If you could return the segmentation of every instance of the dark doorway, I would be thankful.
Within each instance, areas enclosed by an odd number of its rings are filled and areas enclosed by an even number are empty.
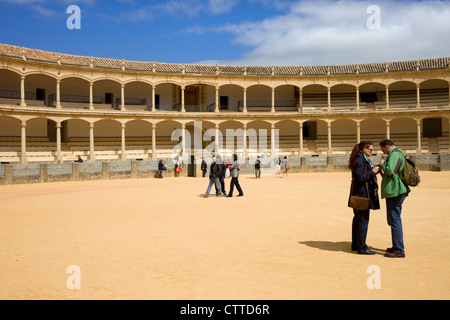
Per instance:
[[[428,138],[441,137],[442,135],[442,118],[425,118],[427,119],[423,119],[423,136],[424,138]]]
[[[188,165],[188,177],[196,177],[196,171],[195,156],[193,155],[191,155],[190,159],[190,163]]]
[[[44,105],[45,103],[45,89],[41,89],[37,88],[36,91],[36,100],[40,101],[44,101]]]
[[[229,108],[229,97],[227,96],[220,96],[220,110],[228,110]]]
[[[113,101],[113,93],[105,93],[105,104],[111,104],[112,107]]]

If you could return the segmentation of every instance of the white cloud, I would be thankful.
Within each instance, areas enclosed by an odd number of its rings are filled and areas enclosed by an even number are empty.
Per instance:
[[[213,63],[241,65],[304,65],[347,64],[421,59],[450,56],[450,1],[378,1],[381,12],[381,29],[370,30],[366,23],[370,15],[366,11],[368,6],[374,3],[370,1],[359,1],[351,0],[345,1],[319,0],[317,1],[296,1],[285,14],[254,23],[246,23],[227,25],[210,29],[219,32],[229,32],[234,34],[234,44],[245,45],[251,47],[240,59],[229,61],[215,61]]]

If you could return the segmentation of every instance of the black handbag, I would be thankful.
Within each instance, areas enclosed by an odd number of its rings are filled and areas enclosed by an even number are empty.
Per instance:
[[[353,189],[354,183],[352,178],[349,203],[348,206],[358,211],[364,211],[369,209],[370,207],[370,201],[369,194],[368,183],[366,180],[366,185],[367,197],[365,197],[357,196],[353,195]],[[367,168],[365,168],[365,173],[367,173]]]

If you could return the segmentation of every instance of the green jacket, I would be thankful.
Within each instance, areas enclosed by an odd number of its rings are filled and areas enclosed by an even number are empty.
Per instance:
[[[381,198],[388,198],[395,197],[402,194],[409,194],[410,190],[408,186],[405,186],[398,175],[399,174],[393,174],[399,158],[403,160],[402,161],[398,172],[404,169],[405,159],[403,151],[400,148],[396,147],[389,154],[387,158],[385,163],[381,167],[383,172],[383,176],[381,186]]]

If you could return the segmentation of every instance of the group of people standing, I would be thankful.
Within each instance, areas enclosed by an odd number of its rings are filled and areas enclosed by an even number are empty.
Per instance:
[[[216,191],[216,196],[220,196],[233,197],[234,186],[239,191],[238,198],[244,195],[238,179],[239,175],[239,169],[238,156],[234,153],[231,160],[228,164],[223,161],[219,155],[213,157],[212,162],[210,166],[209,183],[204,197],[208,197],[211,191],[213,185],[215,185]],[[231,177],[230,187],[228,195],[225,190],[225,177],[227,176],[227,172],[229,172],[229,177]],[[206,171],[206,162],[204,165],[203,160],[201,166],[203,173],[204,178]]]
[[[385,257],[405,257],[405,251],[403,239],[403,232],[401,216],[403,202],[410,192],[408,185],[404,184],[400,178],[398,173],[402,171],[405,165],[405,156],[402,150],[395,146],[394,142],[388,139],[385,139],[380,142],[380,149],[387,157],[374,166],[370,158],[374,150],[372,142],[368,141],[363,141],[355,145],[350,156],[348,168],[352,171],[352,191],[350,196],[359,196],[371,199],[369,209],[365,210],[361,210],[353,209],[354,213],[354,217],[352,223],[352,242],[351,249],[359,254],[367,254],[371,255],[376,253],[368,249],[366,242],[368,229],[370,210],[375,210],[380,209],[380,203],[378,195],[377,173],[382,175],[381,190],[381,198],[386,200],[387,218],[387,222],[391,229],[392,247],[385,250]]]

